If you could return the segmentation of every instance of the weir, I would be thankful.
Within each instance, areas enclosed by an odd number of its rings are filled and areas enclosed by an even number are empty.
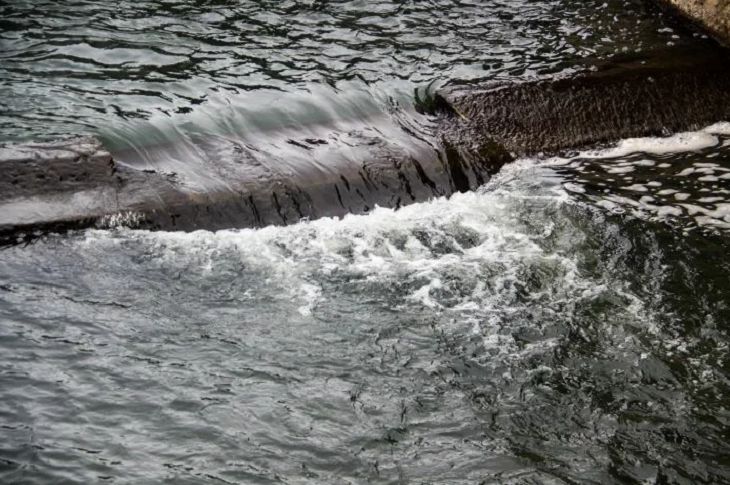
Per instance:
[[[70,2],[0,0],[0,367],[0,485],[108,482],[224,484],[625,484],[730,484],[730,99],[730,54],[688,22],[650,0],[227,1],[135,0]]]
[[[288,224],[304,219],[368,212],[377,205],[392,208],[476,188],[515,156],[547,153],[611,142],[620,138],[667,134],[696,128],[730,118],[730,57],[727,51],[708,41],[692,48],[673,48],[596,63],[578,74],[520,82],[452,86],[438,92],[431,106],[436,128],[431,141],[412,150],[387,140],[369,139],[362,144],[369,150],[363,159],[334,159],[326,168],[311,162],[291,171],[272,169],[235,143],[225,146],[226,186],[210,190],[189,187],[174,174],[139,169],[114,159],[97,139],[85,137],[52,142],[0,146],[0,163],[5,175],[0,182],[0,243],[10,244],[26,240],[44,232],[93,226],[123,225],[140,228],[174,230],[214,229]]]

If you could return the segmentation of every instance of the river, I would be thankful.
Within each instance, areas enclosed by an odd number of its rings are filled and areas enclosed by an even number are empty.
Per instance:
[[[0,481],[7,483],[437,483],[441,484],[726,483],[730,478],[730,279],[730,124],[720,123],[667,138],[632,139],[561,156],[524,157],[505,167],[479,190],[393,209],[376,208],[368,214],[304,221],[285,227],[193,232],[155,232],[118,228],[50,234],[30,244],[0,248]],[[702,41],[640,1],[358,1],[121,1],[115,2],[7,2],[0,5],[0,138],[4,141],[47,139],[78,133],[94,133],[131,164],[182,171],[190,184],[217,184],[225,174],[209,175],[210,159],[198,149],[200,137],[225,136],[267,144],[280,158],[292,153],[273,142],[289,132],[374,130],[405,143],[422,143],[430,120],[414,107],[416,97],[446,83],[548,76],[580,69],[586,62],[658,47]]]

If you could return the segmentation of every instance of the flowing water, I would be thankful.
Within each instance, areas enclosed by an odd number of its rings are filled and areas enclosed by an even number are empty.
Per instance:
[[[614,146],[551,158],[522,159],[509,165],[479,190],[402,208],[260,229],[183,233],[119,229],[71,232],[0,250],[0,480],[4,483],[511,483],[726,483],[730,478],[730,280],[730,124],[660,139],[624,140]],[[414,109],[415,97],[448,80],[523,78],[580,69],[584,61],[697,39],[640,2],[623,1],[239,2],[210,1],[0,2],[0,136],[5,140],[50,138],[71,133],[94,133],[133,163],[186,172],[190,184],[216,182],[198,146],[213,136],[265,142],[272,156],[296,166],[297,153],[275,141],[315,133],[344,133],[339,150],[368,129],[410,146],[430,121]]]
[[[35,140],[88,132],[98,135],[119,160],[140,168],[173,172],[189,187],[212,191],[226,186],[230,164],[225,164],[226,151],[243,149],[260,164],[282,171],[329,164],[331,159],[367,159],[375,139],[419,157],[431,149],[427,119],[414,111],[414,96],[426,96],[444,82],[515,79],[570,72],[607,57],[632,54],[671,44],[688,44],[697,40],[641,0],[583,0],[279,1],[124,0],[115,2],[40,0],[0,2],[0,78],[3,82],[0,103],[0,140]]]
[[[513,78],[570,70],[586,57],[638,51],[688,40],[654,10],[640,1],[468,0],[393,1],[331,0],[283,1],[121,0],[116,2],[35,0],[13,0],[0,3],[0,74],[3,90],[0,130],[2,139],[38,139],[89,131],[100,133],[118,146],[143,145],[158,137],[189,135],[193,132],[240,133],[305,121],[309,124],[334,118],[376,116],[389,98],[410,101],[414,88],[443,80]]]

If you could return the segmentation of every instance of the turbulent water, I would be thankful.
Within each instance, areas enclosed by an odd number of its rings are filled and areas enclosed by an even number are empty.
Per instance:
[[[4,249],[0,266],[1,420],[0,468],[7,482],[119,482],[342,483],[719,483],[730,478],[728,343],[730,300],[727,203],[708,200],[707,192],[726,195],[730,185],[730,126],[665,139],[628,141],[613,149],[579,154],[573,159],[519,160],[478,191],[391,211],[254,230],[183,233],[113,230],[50,236],[31,246]],[[588,177],[599,168],[623,179],[609,191]],[[648,171],[666,162],[677,174],[653,180]]]
[[[730,481],[730,258],[730,123],[659,139],[635,139],[559,157],[517,160],[477,191],[362,216],[306,221],[287,227],[190,233],[93,230],[45,236],[32,244],[0,249],[0,481],[4,483],[436,483],[440,484],[725,483]],[[414,143],[412,123],[427,131],[429,119],[413,109],[416,94],[444,81],[528,77],[578,69],[587,56],[595,59],[694,39],[643,3],[626,1],[208,2],[147,1],[141,2],[0,2],[0,139],[50,138],[71,133],[94,133],[139,164],[186,169],[191,184],[211,177],[199,151],[200,139],[214,135],[265,141],[283,162],[296,165],[296,153],[277,144],[291,133],[372,130],[406,144]]]

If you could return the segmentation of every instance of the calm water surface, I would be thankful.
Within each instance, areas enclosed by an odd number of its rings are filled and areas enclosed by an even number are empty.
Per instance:
[[[436,483],[440,484],[725,483],[730,479],[730,258],[730,124],[663,139],[625,140],[608,149],[581,152],[567,158],[522,159],[509,166],[478,191],[373,214],[253,230],[183,233],[101,229],[46,237],[31,245],[0,249],[0,481],[4,483]],[[216,137],[254,142],[292,165],[300,154],[278,148],[291,134],[376,131],[403,144],[427,143],[428,118],[413,109],[415,97],[449,80],[520,79],[579,70],[587,61],[697,40],[640,2],[623,1],[209,2],[155,1],[133,2],[0,2],[0,139],[40,139],[75,133],[95,133],[131,163],[186,172],[190,183],[209,183],[210,162],[200,142]]]

